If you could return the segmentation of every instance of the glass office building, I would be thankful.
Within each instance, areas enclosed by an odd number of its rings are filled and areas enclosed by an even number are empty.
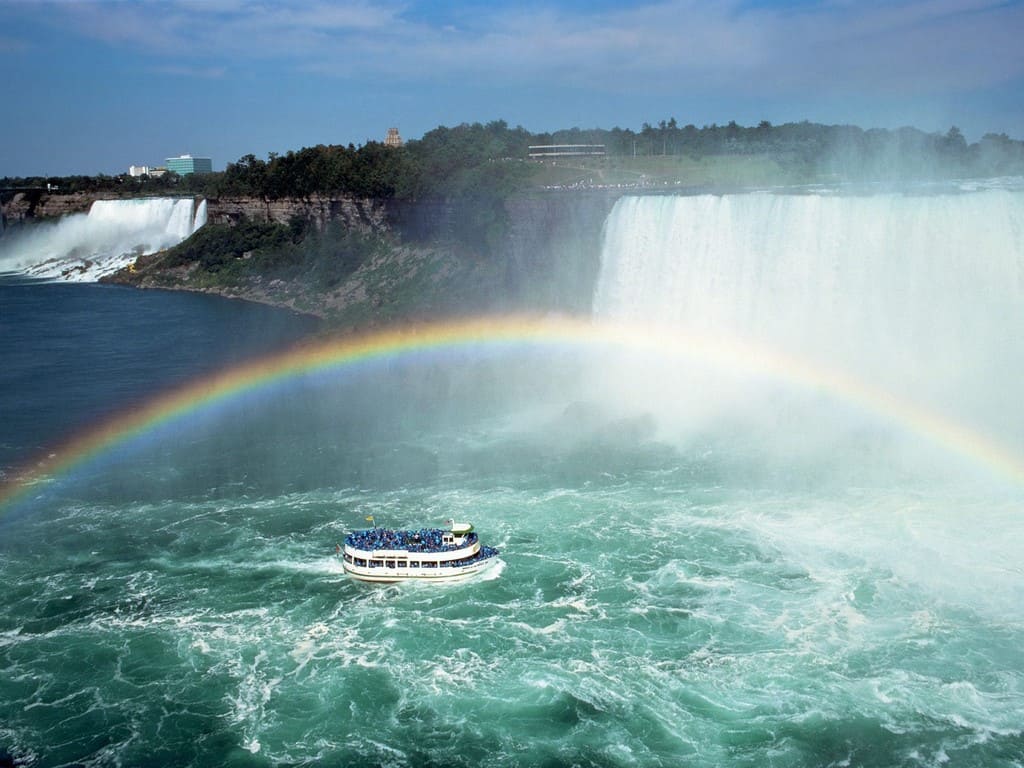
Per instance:
[[[212,172],[212,160],[209,158],[194,157],[186,154],[178,157],[166,159],[166,167],[169,172],[173,172],[183,176],[194,173],[208,173]]]

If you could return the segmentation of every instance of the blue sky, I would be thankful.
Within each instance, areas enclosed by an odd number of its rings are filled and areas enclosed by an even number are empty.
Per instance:
[[[1024,140],[1024,3],[983,0],[792,0],[612,2],[605,0],[532,0],[479,2],[199,0],[72,2],[0,0],[0,175],[123,173],[130,164],[155,165],[182,153],[213,157],[215,170],[249,152],[260,156],[316,144],[382,140],[389,125],[412,139],[437,126],[500,119],[536,132],[571,127],[634,128],[674,116],[682,124],[812,121],[892,128],[907,125],[944,132],[956,124],[972,142],[991,130]]]

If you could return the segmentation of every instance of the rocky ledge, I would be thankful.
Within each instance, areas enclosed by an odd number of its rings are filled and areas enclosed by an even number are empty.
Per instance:
[[[73,213],[87,212],[94,201],[100,199],[115,199],[117,195],[102,193],[86,193],[61,194],[47,193],[40,190],[32,191],[16,192],[0,206],[0,214],[8,225],[30,219],[54,218]]]
[[[386,201],[340,197],[311,196],[306,198],[277,199],[273,200],[249,197],[207,198],[207,219],[209,223],[234,225],[244,220],[273,222],[286,224],[297,217],[312,222],[317,229],[323,230],[330,221],[342,221],[346,228],[364,231],[382,231],[388,228],[388,210]],[[114,193],[79,193],[65,194],[46,192],[42,190],[17,191],[1,203],[0,214],[8,225],[31,219],[55,218],[69,214],[88,212],[95,200],[119,199]],[[170,193],[165,197],[176,197]]]
[[[245,220],[271,222],[286,224],[297,217],[313,223],[317,229],[323,230],[330,221],[341,221],[346,229],[381,231],[387,228],[388,214],[385,201],[378,200],[312,196],[307,198],[270,200],[250,197],[233,197],[211,198],[207,200],[207,219],[208,223],[233,225]]]

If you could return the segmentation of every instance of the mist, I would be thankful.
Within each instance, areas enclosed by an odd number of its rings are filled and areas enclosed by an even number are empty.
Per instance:
[[[939,444],[908,414],[912,409],[1020,453],[1024,422],[1017,386],[1024,368],[1021,307],[1024,303],[1024,191],[1004,183],[944,190],[929,188],[867,195],[834,192],[622,197],[605,222],[590,321],[595,324],[584,344],[553,344],[537,338],[506,347],[485,344],[336,374],[301,378],[244,406],[188,423],[197,433],[188,461],[205,480],[198,487],[240,483],[256,494],[343,484],[378,488],[451,476],[485,477],[511,470],[567,481],[603,482],[648,470],[715,475],[731,483],[807,485],[827,481],[899,484],[909,475],[948,476],[982,469],[954,445]],[[144,477],[164,492],[197,479],[158,469],[124,482],[136,493]],[[628,340],[599,338],[604,327],[631,329]],[[152,466],[174,467],[173,447],[164,446]]]
[[[877,412],[868,400],[886,395],[1019,447],[1022,421],[1017,384],[1024,369],[1024,351],[1017,341],[1022,331],[1024,194],[1013,184],[968,192],[927,190],[863,195],[832,193],[623,198],[607,221],[594,309],[596,319],[650,328],[651,335],[670,340],[677,328],[680,347],[719,344],[718,353],[682,355],[668,348],[663,361],[636,355],[625,364],[609,365],[602,379],[608,402],[642,404],[656,414],[663,433],[677,436],[737,431],[743,445],[771,453],[801,452],[842,463],[845,449],[888,453],[901,414]],[[843,377],[873,395],[830,391],[823,377]],[[714,356],[731,353],[727,371]],[[767,369],[755,358],[766,355]]]

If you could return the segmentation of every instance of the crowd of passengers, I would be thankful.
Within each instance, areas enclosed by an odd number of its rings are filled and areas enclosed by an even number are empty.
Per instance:
[[[442,535],[447,532],[441,529],[397,530],[380,528],[351,532],[346,538],[346,545],[363,551],[382,550],[406,550],[410,552],[442,552],[451,551],[471,545],[477,541],[477,535],[471,532],[461,545],[442,545]]]

